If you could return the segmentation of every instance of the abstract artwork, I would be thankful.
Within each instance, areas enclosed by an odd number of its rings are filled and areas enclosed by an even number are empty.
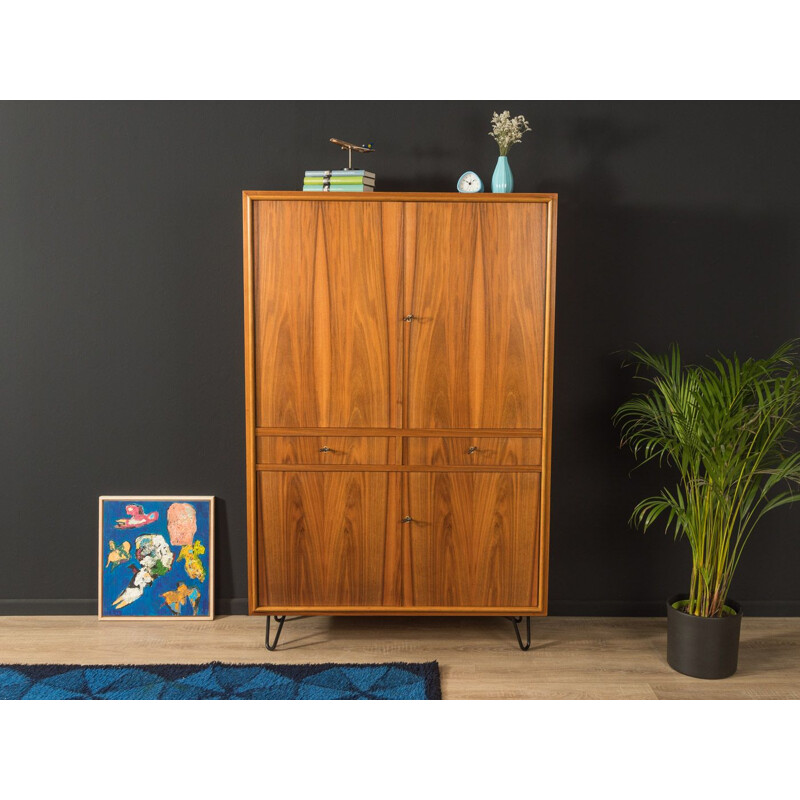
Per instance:
[[[99,505],[100,557],[99,562],[99,619],[196,619],[209,620],[213,618],[213,555],[214,497],[172,497],[102,496]]]

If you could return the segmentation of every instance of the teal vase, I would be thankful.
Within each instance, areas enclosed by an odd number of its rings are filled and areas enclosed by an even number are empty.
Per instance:
[[[491,184],[493,193],[509,193],[513,191],[513,177],[508,162],[507,156],[499,156],[498,161],[493,174]]]

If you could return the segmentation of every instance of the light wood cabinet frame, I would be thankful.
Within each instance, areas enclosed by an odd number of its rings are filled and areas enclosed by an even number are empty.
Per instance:
[[[321,197],[312,193],[244,191],[243,202],[248,601],[251,614],[397,615],[546,615],[547,609],[557,198],[555,194],[343,193]],[[292,290],[305,297],[282,311],[298,352],[283,352],[291,373],[285,382],[260,376],[259,339],[276,343],[275,331],[264,318],[270,305],[258,299],[257,263],[266,242],[294,225],[294,233],[279,244],[288,259],[286,280],[273,269],[275,301],[279,306]],[[532,557],[529,597],[525,576],[494,563],[490,585],[462,591],[458,587],[458,565],[480,579],[479,555],[491,548]],[[461,540],[466,551],[448,560],[422,546],[421,529],[401,522],[413,502],[425,508],[425,525],[445,525],[435,533],[452,548]],[[288,517],[319,528],[304,532],[306,569],[319,570],[315,588],[299,572],[292,583],[291,547],[286,551]],[[284,507],[287,491],[297,498],[291,512],[282,510],[280,542],[259,529],[259,513]],[[331,534],[317,512],[302,509],[324,495],[331,516],[341,515],[344,535]],[[478,520],[472,541],[450,530],[449,502],[460,503],[454,516]],[[286,595],[267,587],[266,551],[285,560],[278,567]],[[335,439],[353,449],[333,464],[313,449]],[[410,376],[433,385],[444,379],[449,390],[438,397],[424,396],[410,384]],[[337,284],[335,273],[352,253],[355,285]],[[475,465],[459,452],[466,441],[485,446]],[[435,268],[461,272],[451,288],[436,283]],[[329,569],[342,569],[348,552],[354,569],[337,587]],[[467,514],[463,507],[470,490],[485,498]],[[501,507],[509,509],[517,529],[505,530]],[[501,262],[501,247],[511,247],[515,268]],[[468,341],[446,341],[465,325],[470,329]],[[331,542],[331,564],[320,547],[327,536]],[[540,356],[529,352],[536,335],[542,339]],[[538,359],[535,375],[524,366],[527,357]],[[402,321],[409,313],[419,317],[420,328]],[[423,310],[410,308],[412,299],[422,299]],[[453,601],[435,595],[440,584]],[[350,365],[349,371],[336,361],[336,354]],[[267,222],[274,234],[258,233]],[[353,582],[360,569],[365,586]],[[527,519],[534,528],[526,540]],[[369,229],[359,234],[362,219]]]

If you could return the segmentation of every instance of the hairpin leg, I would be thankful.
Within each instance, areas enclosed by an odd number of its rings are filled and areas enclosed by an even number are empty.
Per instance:
[[[507,617],[513,624],[520,649],[526,651],[530,648],[531,640],[531,616],[526,616],[526,628],[527,636],[526,641],[524,644],[519,629],[519,623],[522,621],[523,617]]]
[[[266,649],[273,651],[276,649],[286,617],[285,615],[283,616],[274,616],[275,621],[279,623],[276,634],[271,645],[270,642],[270,617],[267,615],[266,622],[266,628],[265,645]]]

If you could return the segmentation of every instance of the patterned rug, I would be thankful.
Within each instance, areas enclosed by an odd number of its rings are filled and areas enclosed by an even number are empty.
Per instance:
[[[143,699],[184,700],[210,699],[275,700],[331,700],[336,699],[431,700],[442,699],[438,663],[332,664],[277,665],[273,664],[231,664],[212,662],[198,665],[181,665],[173,664],[102,666],[72,665],[0,665],[0,700],[35,699],[58,700],[139,700]]]

